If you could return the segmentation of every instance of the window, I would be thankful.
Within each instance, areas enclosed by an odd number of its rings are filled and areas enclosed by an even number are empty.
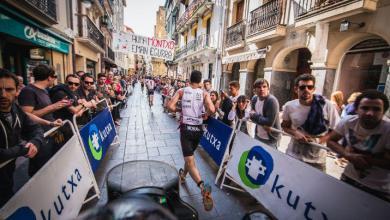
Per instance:
[[[240,22],[240,20],[241,22],[243,18],[244,4],[245,1],[243,0],[239,2],[238,1],[236,8],[237,6],[236,10],[237,8],[236,13],[236,23]]]

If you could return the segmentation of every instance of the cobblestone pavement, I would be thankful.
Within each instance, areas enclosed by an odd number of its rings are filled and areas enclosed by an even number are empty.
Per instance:
[[[184,165],[184,162],[180,146],[179,135],[177,128],[178,124],[176,120],[164,113],[161,104],[161,96],[156,92],[154,106],[149,108],[145,93],[142,93],[138,83],[134,92],[129,98],[127,108],[121,112],[121,125],[119,128],[119,138],[120,144],[111,146],[97,173],[97,179],[102,195],[101,199],[96,202],[90,202],[89,207],[95,205],[104,205],[107,201],[107,193],[105,179],[107,172],[113,167],[126,161],[137,160],[156,160],[166,162],[174,166],[178,169]],[[180,197],[198,210],[199,219],[241,219],[246,212],[252,210],[262,208],[252,197],[245,193],[237,192],[227,189],[220,190],[214,183],[218,168],[207,154],[199,147],[195,154],[196,163],[204,180],[212,185],[214,203],[214,209],[208,212],[204,210],[200,190],[188,175],[186,183],[180,186]]]

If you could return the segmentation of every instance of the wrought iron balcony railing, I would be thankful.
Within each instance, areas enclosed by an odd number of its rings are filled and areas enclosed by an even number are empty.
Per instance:
[[[180,48],[175,51],[175,58],[173,59],[177,59],[183,56],[183,55],[187,55],[190,52],[196,52],[203,49],[210,48],[214,48],[215,46],[212,40],[210,40],[210,36],[205,34],[201,35],[187,43],[188,44]]]
[[[319,12],[325,9],[333,9],[331,8],[337,5],[347,4],[351,2],[355,2],[355,0],[299,0],[299,4],[295,7],[297,7],[297,11],[296,13],[298,18],[307,15],[307,14]]]
[[[57,21],[56,0],[23,0],[31,6],[38,10],[43,14],[47,16],[56,21]]]
[[[251,16],[251,19],[248,25],[249,26],[248,35],[250,36],[258,34],[275,27],[279,24],[282,24],[282,18],[283,14],[285,11],[285,4],[286,0],[271,0],[254,10],[250,12]]]
[[[226,46],[229,47],[234,46],[243,42],[245,38],[245,21],[243,20],[227,28],[226,39]]]
[[[80,33],[80,37],[86,38],[92,41],[99,46],[104,50],[104,37],[103,35],[99,29],[91,20],[88,16],[84,15],[83,15],[81,19],[82,19],[82,23],[80,27],[78,28],[81,28]]]
[[[206,3],[211,2],[211,0],[195,0],[191,2],[191,3],[187,8],[183,15],[179,18],[176,24],[177,29],[181,29],[187,22],[189,20],[195,15],[199,8],[200,8]]]

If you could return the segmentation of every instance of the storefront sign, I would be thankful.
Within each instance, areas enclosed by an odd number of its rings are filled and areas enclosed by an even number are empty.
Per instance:
[[[84,144],[85,149],[87,153],[92,169],[95,172],[99,166],[106,153],[106,152],[113,141],[116,135],[115,127],[113,121],[111,114],[107,108],[101,112],[80,130],[80,134]]]
[[[266,53],[265,49],[261,49],[259,50],[247,52],[241,54],[228,56],[222,58],[222,63],[224,64],[240,62],[252,60],[255,60],[263,58],[264,59],[266,55]]]
[[[166,60],[173,60],[175,44],[175,41],[171,40],[167,40],[150,37],[145,37],[129,33],[119,32],[121,33],[113,33],[113,50],[126,53],[132,53],[149,57],[160,58]]]
[[[205,150],[213,159],[218,166],[221,164],[225,152],[228,147],[229,141],[233,132],[232,128],[217,120],[218,119],[210,118],[207,122],[207,127],[200,142],[200,144]]]
[[[73,135],[59,151],[9,200],[0,211],[0,219],[17,220],[15,219],[33,220],[37,219],[41,220],[56,219],[72,219],[76,218],[81,208],[93,181],[93,176],[90,172],[88,162],[84,155],[80,142],[76,135]]]
[[[384,201],[324,173],[278,151],[257,140],[251,138],[242,132],[238,132],[235,137],[230,159],[227,166],[227,173],[240,185],[263,205],[273,213],[277,219],[390,219],[390,203]]]
[[[49,34],[48,32],[43,29],[19,22],[19,21],[8,16],[0,12],[0,32],[7,34],[20,39],[25,40],[40,46],[58,51],[62,53],[69,53],[69,44],[57,38],[53,35]]]

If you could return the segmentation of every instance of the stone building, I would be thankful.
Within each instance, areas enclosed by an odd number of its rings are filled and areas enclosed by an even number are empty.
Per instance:
[[[221,58],[223,22],[224,8],[225,0],[180,0],[182,1],[167,0],[165,6],[167,10],[167,24],[168,36],[175,40],[177,45],[173,62],[168,63],[169,70],[168,73],[182,79],[187,79],[192,70],[200,70],[203,74],[203,79],[211,79],[215,88],[217,88],[220,81],[221,65]]]

